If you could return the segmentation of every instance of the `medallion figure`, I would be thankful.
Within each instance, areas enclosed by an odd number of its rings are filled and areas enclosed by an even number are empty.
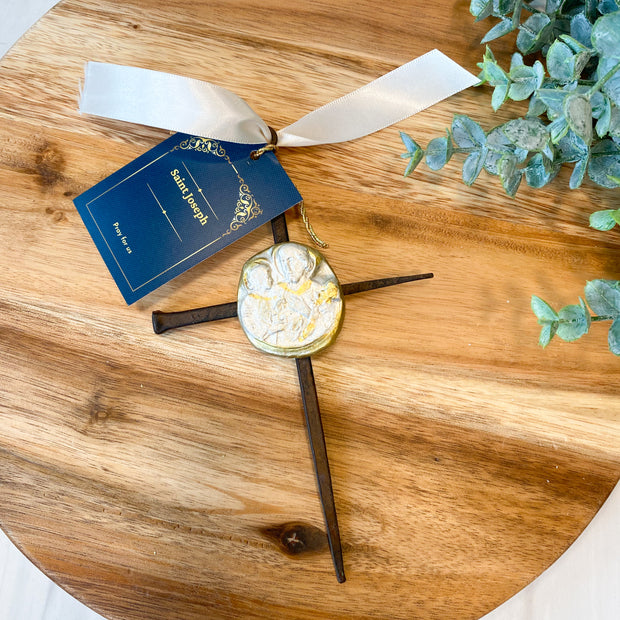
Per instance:
[[[311,355],[332,343],[342,324],[344,306],[339,282],[324,257],[318,251],[298,243],[288,242],[275,245],[249,259],[243,267],[238,288],[238,316],[243,329],[251,343],[262,351],[286,357],[302,357]]]

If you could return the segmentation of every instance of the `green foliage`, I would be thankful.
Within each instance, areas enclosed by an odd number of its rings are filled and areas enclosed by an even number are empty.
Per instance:
[[[605,321],[612,321],[608,334],[608,344],[611,352],[620,356],[620,282],[600,279],[587,282],[585,289],[586,304],[580,297],[578,305],[567,305],[557,312],[547,303],[537,296],[532,296],[531,307],[542,327],[538,343],[545,348],[555,335],[566,341],[574,341],[589,332],[592,322]]]
[[[574,166],[569,183],[571,190],[580,187],[586,175],[596,184],[609,188],[620,187],[620,4],[618,0],[548,0],[531,4],[518,0],[471,0],[470,11],[477,21],[490,17],[500,18],[482,41],[487,42],[513,31],[518,31],[516,43],[519,51],[513,54],[509,69],[501,68],[488,45],[480,64],[480,82],[493,88],[491,104],[496,111],[508,100],[529,102],[527,113],[521,118],[510,121],[487,132],[474,120],[464,115],[456,115],[445,137],[432,139],[425,150],[405,134],[401,134],[410,161],[404,174],[408,176],[423,158],[430,169],[439,170],[456,154],[465,155],[461,176],[467,185],[474,183],[483,169],[499,178],[506,192],[513,197],[523,178],[528,185],[539,188],[551,181],[565,163]],[[545,58],[546,67],[539,59],[527,65],[523,55],[539,51]]]
[[[407,152],[401,155],[401,157],[410,159],[405,171],[404,176],[411,174],[421,160],[424,154],[424,151],[413,139],[403,132],[400,132],[401,138],[407,150]]]
[[[508,100],[529,102],[526,115],[485,131],[474,119],[457,113],[445,137],[432,139],[425,150],[406,134],[400,134],[407,151],[402,157],[410,159],[404,175],[409,175],[423,158],[431,170],[442,169],[455,154],[463,154],[462,179],[471,186],[483,171],[498,177],[507,194],[514,197],[523,179],[530,187],[541,188],[552,180],[564,164],[574,165],[568,187],[578,189],[587,174],[594,183],[607,188],[620,188],[620,0],[547,0],[530,4],[520,0],[470,0],[470,11],[477,21],[491,17],[500,18],[481,41],[486,43],[517,30],[516,44],[519,51],[513,55],[508,70],[500,67],[488,45],[480,64],[480,82],[493,88],[491,104],[495,112]],[[612,320],[608,336],[609,349],[620,356],[620,281],[593,280],[584,287],[587,304],[580,297],[579,304],[566,306],[558,312],[537,296],[532,296],[531,307],[542,327],[538,343],[545,348],[555,335],[566,341],[576,340],[588,332],[592,322]],[[590,227],[606,232],[620,224],[620,209],[606,209],[591,214]],[[522,56],[539,51],[545,59],[546,67],[538,59],[528,66]]]
[[[430,170],[441,170],[456,154],[463,155],[462,178],[467,185],[472,185],[483,171],[498,177],[507,195],[515,196],[523,179],[531,187],[540,188],[551,182],[566,163],[573,166],[568,187],[578,189],[587,175],[592,182],[606,188],[620,188],[620,0],[539,0],[529,3],[522,0],[470,0],[470,11],[477,21],[492,17],[499,19],[481,41],[486,43],[517,30],[517,48],[507,69],[501,68],[488,45],[480,64],[480,83],[492,87],[491,105],[495,112],[508,100],[529,102],[525,115],[486,131],[469,116],[456,114],[445,136],[432,139],[425,150],[406,134],[400,134],[407,151],[402,157],[410,159],[404,175],[409,175],[423,158]],[[593,280],[585,286],[585,301],[564,307],[558,312],[537,296],[532,296],[531,307],[542,327],[538,343],[545,348],[555,335],[566,341],[574,341],[589,332],[592,322],[612,320],[608,335],[609,349],[620,356],[620,281]],[[591,214],[590,227],[606,232],[620,225],[620,209],[606,209]],[[526,65],[524,56],[535,52],[543,56],[545,64],[538,60]]]
[[[590,226],[598,230],[605,231],[609,230],[615,227],[616,224],[620,224],[620,209],[614,210],[603,210],[590,214]]]

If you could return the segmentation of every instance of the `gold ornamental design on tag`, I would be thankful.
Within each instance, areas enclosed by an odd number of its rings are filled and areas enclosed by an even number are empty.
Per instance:
[[[314,249],[299,243],[288,242],[275,245],[249,259],[242,269],[238,291],[238,317],[245,334],[253,345],[261,351],[285,357],[304,357],[316,353],[334,341],[341,327],[344,312],[343,295],[337,278],[324,257]]]
[[[235,210],[232,219],[228,228],[221,236],[229,235],[251,220],[263,213],[261,206],[256,200],[247,184],[241,176],[237,168],[226,152],[223,146],[217,140],[207,139],[193,136],[179,143],[178,147],[184,150],[194,150],[199,152],[208,153],[217,157],[224,159],[233,170],[237,177],[239,184],[239,192]]]

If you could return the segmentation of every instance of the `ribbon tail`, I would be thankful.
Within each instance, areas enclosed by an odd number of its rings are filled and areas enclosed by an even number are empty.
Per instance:
[[[80,102],[80,112],[88,114],[156,127],[224,141],[251,144],[263,144],[270,140],[270,131],[267,125],[250,107],[243,99],[226,89],[214,84],[172,74],[128,66],[94,62],[88,62],[85,69],[85,79]]]
[[[283,147],[304,146],[342,142],[359,138],[398,122],[462,90],[478,83],[479,79],[438,50],[435,49],[405,64],[358,89],[311,112],[294,123],[278,131],[278,145]]]

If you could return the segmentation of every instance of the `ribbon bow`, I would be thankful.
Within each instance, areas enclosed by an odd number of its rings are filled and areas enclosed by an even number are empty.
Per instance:
[[[85,81],[80,103],[80,112],[224,141],[248,144],[274,143],[272,130],[243,99],[221,86],[182,76],[134,67],[88,61],[85,70]],[[432,50],[350,93],[314,110],[292,124],[276,132],[278,146],[294,147],[350,141],[372,133],[402,120],[478,82],[478,78],[437,50]]]

